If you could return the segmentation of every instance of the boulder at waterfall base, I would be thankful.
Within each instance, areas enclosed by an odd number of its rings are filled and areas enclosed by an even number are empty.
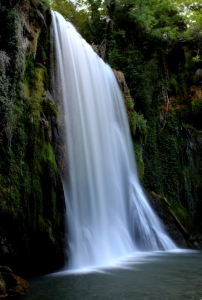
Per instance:
[[[19,276],[15,275],[9,267],[5,266],[0,266],[0,298],[3,298],[9,296],[16,296],[23,295],[27,292],[28,288],[28,283],[23,279]]]

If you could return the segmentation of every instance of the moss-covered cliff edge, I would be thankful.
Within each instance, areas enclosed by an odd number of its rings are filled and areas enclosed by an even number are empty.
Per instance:
[[[135,101],[131,97],[129,102],[126,100],[126,106],[136,157],[137,164],[139,175],[143,185],[148,191],[152,191],[166,198],[170,204],[173,211],[177,217],[190,234],[202,234],[202,225],[201,221],[202,213],[202,158],[201,154],[202,150],[202,129],[201,125],[202,109],[201,103],[202,99],[202,90],[200,73],[202,69],[202,62],[194,63],[191,54],[195,45],[189,45],[189,49],[180,43],[178,51],[182,54],[181,51],[185,48],[186,50],[180,58],[181,62],[173,57],[173,61],[167,64],[168,77],[160,68],[156,70],[156,82],[152,82],[149,90],[147,86],[149,99],[142,97],[141,93],[146,91],[144,87],[136,92]],[[172,70],[173,62],[178,66],[176,70]],[[162,86],[162,80],[165,80],[165,86]],[[159,64],[158,58],[155,63]],[[169,55],[176,55],[174,52]],[[143,86],[145,78],[143,79],[142,84]],[[165,55],[164,59],[169,59]],[[148,76],[154,75],[149,73]],[[190,55],[189,59],[186,57]]]
[[[63,216],[65,207],[62,183],[58,171],[54,150],[55,136],[53,132],[57,132],[57,111],[48,91],[49,87],[50,50],[50,36],[49,32],[50,18],[49,4],[45,1],[32,0],[28,1],[18,0],[12,1],[2,0],[0,4],[0,12],[2,24],[0,31],[0,155],[0,265],[6,265],[21,273],[48,272],[61,266],[64,261],[64,223]]]

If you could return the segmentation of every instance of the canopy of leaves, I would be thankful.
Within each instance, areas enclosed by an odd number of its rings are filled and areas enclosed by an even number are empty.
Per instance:
[[[80,33],[87,38],[88,36],[89,38],[89,20],[90,12],[87,5],[83,5],[82,3],[78,1],[64,0],[50,0],[51,9],[58,12],[68,21],[69,21],[75,25]]]
[[[180,13],[184,16],[185,21],[187,24],[188,28],[193,29],[193,28],[197,28],[200,29],[202,35],[202,5],[201,1],[197,0],[198,1],[189,0],[181,1],[183,0],[178,0],[177,3],[178,8]]]

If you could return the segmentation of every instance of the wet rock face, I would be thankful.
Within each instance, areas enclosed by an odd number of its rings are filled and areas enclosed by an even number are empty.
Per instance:
[[[189,242],[189,234],[184,227],[183,227],[170,208],[169,204],[166,199],[152,192],[153,193],[147,193],[147,197],[153,209],[154,209],[161,220],[165,227],[165,229],[176,244],[178,247],[183,248],[187,248],[191,247],[190,243]]]
[[[25,280],[18,276],[13,273],[11,269],[5,266],[0,266],[0,298],[10,296],[18,296],[23,295],[27,292],[28,288],[28,284]]]
[[[178,247],[183,248],[188,248],[195,249],[197,250],[202,249],[202,235],[192,235],[188,232],[186,228],[185,229],[173,212],[170,207],[170,205],[166,198],[162,197],[158,195],[153,192],[149,193],[147,193],[147,197],[152,207],[156,212],[159,217],[163,223],[165,227],[165,229],[176,244]]]
[[[124,75],[121,71],[113,70],[115,76],[119,85],[121,90],[123,91],[124,95],[128,95],[129,93],[129,89],[125,80],[125,76]]]

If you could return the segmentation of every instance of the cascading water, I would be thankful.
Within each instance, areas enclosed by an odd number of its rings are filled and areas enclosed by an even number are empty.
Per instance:
[[[136,251],[144,251],[167,250],[177,248],[164,231],[160,222],[150,207],[141,188],[138,178],[128,124],[122,96],[114,74],[110,67],[93,51],[91,47],[60,14],[52,11],[52,29],[54,41],[53,54],[55,68],[52,81],[54,98],[58,99],[60,136],[62,137],[62,148],[61,171],[66,201],[66,207],[68,226],[68,243],[70,251],[69,269],[78,269],[91,266],[109,265],[114,260]]]

